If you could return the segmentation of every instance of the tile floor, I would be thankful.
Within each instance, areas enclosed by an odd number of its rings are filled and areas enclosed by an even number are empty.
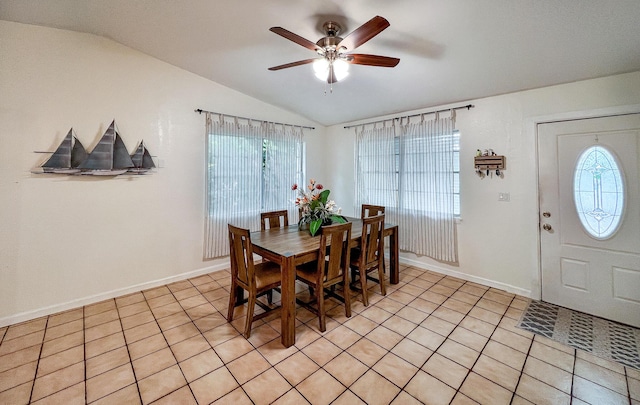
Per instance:
[[[370,289],[371,305],[366,309],[359,299],[354,304],[352,318],[345,318],[343,305],[333,300],[325,334],[319,334],[317,318],[304,308],[297,311],[297,344],[286,350],[279,341],[280,318],[275,314],[255,323],[250,340],[241,335],[244,307],[238,307],[232,325],[225,321],[230,272],[221,271],[18,324],[0,328],[0,404],[135,404],[139,403],[172,404],[420,404],[640,404],[640,372],[589,355],[514,327],[528,299],[492,288],[416,268],[402,266],[400,284],[389,286],[387,297],[380,296],[377,284]]]

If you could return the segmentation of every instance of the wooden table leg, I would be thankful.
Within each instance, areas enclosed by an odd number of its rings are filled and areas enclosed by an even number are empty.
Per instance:
[[[281,292],[281,338],[282,344],[286,347],[292,346],[295,342],[295,281],[296,277],[294,256],[288,256],[283,258],[281,265],[281,275],[282,279]]]
[[[391,231],[390,238],[389,236],[390,244],[390,282],[392,284],[399,284],[399,261],[398,232],[398,228],[396,225]]]

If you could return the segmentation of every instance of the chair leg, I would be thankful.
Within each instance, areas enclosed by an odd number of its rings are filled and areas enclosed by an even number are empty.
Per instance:
[[[267,296],[267,301],[269,305],[272,305],[273,301],[273,290],[271,289],[269,290],[268,290],[266,294]]]
[[[321,332],[326,332],[326,321],[324,303],[324,290],[323,286],[317,286],[317,293],[316,291],[317,299],[318,311],[319,323],[319,327]]]
[[[245,324],[245,329],[244,334],[245,338],[249,339],[251,332],[251,328],[253,320],[253,316],[256,302],[256,294],[251,292],[250,291],[248,299],[247,316]]]
[[[230,290],[230,296],[228,310],[227,319],[228,323],[233,321],[233,316],[236,302],[236,295],[237,287],[235,282],[232,282]]]
[[[348,272],[344,271],[343,288],[345,311],[345,313],[346,317],[351,317],[351,301],[348,274]]]
[[[360,270],[359,268],[359,275],[361,283],[363,302],[364,305],[367,306],[369,305],[368,301],[368,297],[367,282],[366,270],[361,268]]]
[[[384,272],[384,268],[381,263],[378,267],[379,278],[379,282],[382,295],[385,296],[386,296],[385,278]]]

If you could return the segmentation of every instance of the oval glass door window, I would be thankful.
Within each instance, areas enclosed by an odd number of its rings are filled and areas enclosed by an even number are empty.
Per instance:
[[[625,202],[623,178],[621,171],[613,154],[606,148],[600,145],[596,145],[588,148],[581,154],[576,165],[573,185],[576,210],[584,229],[593,237],[597,239],[607,239],[613,236],[620,226]]]

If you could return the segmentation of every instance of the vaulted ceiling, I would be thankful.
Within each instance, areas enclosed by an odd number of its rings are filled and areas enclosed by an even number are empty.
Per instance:
[[[636,0],[445,0],[326,0],[249,0],[233,1],[187,0],[0,0],[0,19],[100,35],[258,99],[296,113],[324,125],[331,125],[539,87],[640,70],[640,1]],[[343,26],[342,38],[377,14],[391,22],[389,27],[357,49],[357,53],[375,54],[400,58],[400,63],[394,68],[351,65],[349,77],[331,86],[314,77],[311,64],[275,71],[267,71],[269,67],[316,56],[312,51],[269,31],[269,27],[280,26],[313,42],[324,36],[320,28],[325,21],[335,21]]]

